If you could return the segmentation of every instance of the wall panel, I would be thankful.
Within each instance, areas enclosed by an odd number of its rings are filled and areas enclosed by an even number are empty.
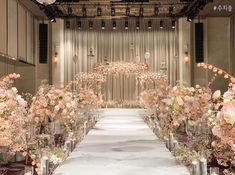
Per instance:
[[[18,57],[22,60],[27,61],[26,58],[27,57],[26,54],[26,44],[27,46],[26,35],[27,26],[26,19],[26,11],[22,5],[18,4]]]
[[[7,17],[8,23],[8,54],[11,56],[15,57],[19,56],[17,54],[17,1],[15,0],[7,0],[8,4],[8,19]]]
[[[1,0],[0,11],[0,19],[1,23],[0,28],[0,52],[5,53],[7,53],[7,0]]]

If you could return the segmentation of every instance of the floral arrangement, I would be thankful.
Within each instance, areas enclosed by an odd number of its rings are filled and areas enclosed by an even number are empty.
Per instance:
[[[224,166],[230,169],[226,170],[227,174],[231,174],[235,173],[234,169],[235,165],[235,105],[234,101],[235,97],[235,86],[230,87],[222,96],[220,91],[216,91],[213,95],[214,105],[211,111],[209,112],[212,114],[209,122],[212,128],[212,132],[215,138],[213,140],[212,145],[213,149],[213,153],[216,158],[218,163],[223,166]]]
[[[94,70],[97,72],[105,75],[110,74],[116,75],[121,74],[137,74],[142,73],[148,70],[148,65],[144,63],[140,63],[124,62],[110,62],[112,63],[107,63],[107,65],[99,64],[95,65]]]
[[[23,143],[25,130],[24,131],[24,126],[26,118],[27,110],[27,103],[18,93],[17,89],[13,86],[14,80],[19,78],[21,76],[18,74],[10,74],[0,79],[0,124],[1,122],[0,129],[0,146],[10,147],[12,152],[13,152],[17,151],[21,149]]]

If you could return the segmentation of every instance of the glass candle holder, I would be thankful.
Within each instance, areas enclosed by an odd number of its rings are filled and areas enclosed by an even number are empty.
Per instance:
[[[217,167],[211,167],[210,170],[210,175],[219,175],[219,168]]]

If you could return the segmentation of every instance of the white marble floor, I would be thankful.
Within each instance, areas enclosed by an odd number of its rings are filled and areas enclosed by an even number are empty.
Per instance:
[[[55,175],[189,175],[188,171],[184,166],[177,164],[169,151],[165,147],[164,143],[158,140],[152,132],[144,122],[140,114],[143,110],[133,109],[108,109],[103,111],[101,120],[97,123],[95,128],[91,130],[84,140],[76,148],[67,160],[55,170]]]

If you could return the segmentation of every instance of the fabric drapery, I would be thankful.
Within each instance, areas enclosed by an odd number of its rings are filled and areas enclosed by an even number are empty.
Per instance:
[[[149,66],[149,71],[156,72],[164,72],[168,75],[169,83],[174,84],[176,79],[178,63],[177,62],[177,53],[178,49],[177,40],[177,29],[172,29],[170,19],[164,19],[164,28],[160,30],[160,19],[151,19],[152,25],[152,29],[148,29],[148,23],[149,19],[140,19],[140,29],[136,30],[136,19],[128,20],[128,30],[125,30],[125,20],[116,20],[116,29],[111,28],[113,20],[103,20],[105,23],[105,29],[101,30],[101,20],[97,19],[92,20],[93,25],[93,29],[89,29],[89,20],[81,20],[81,29],[78,28],[77,24],[77,20],[73,19],[65,22],[65,82],[67,83],[72,80],[74,80],[75,74],[82,72],[92,72],[94,64],[98,63],[113,62],[121,61],[126,62],[146,62]],[[107,78],[107,82],[101,88],[106,100],[113,100],[117,101],[121,100],[135,100],[138,93],[139,95],[140,87],[136,87],[135,76],[133,75],[121,75],[115,76],[109,75]],[[150,52],[150,58],[146,60],[144,56],[146,52]],[[68,29],[67,23],[70,24]]]

